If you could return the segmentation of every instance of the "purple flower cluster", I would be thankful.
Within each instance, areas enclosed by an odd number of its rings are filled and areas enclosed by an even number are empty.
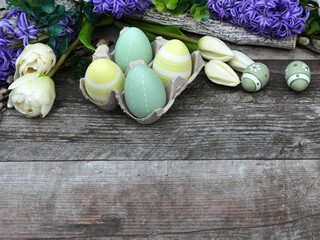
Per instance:
[[[21,53],[23,49],[19,49],[16,51],[12,48],[10,48],[14,39],[21,40],[22,38],[24,46],[28,45],[28,38],[37,39],[37,30],[35,26],[30,26],[30,25],[26,18],[26,14],[20,10],[14,9],[5,18],[0,20],[0,84],[5,84],[7,80],[8,76],[13,75],[15,70],[15,62],[17,58]]]
[[[61,45],[60,40],[61,42],[64,36],[65,38],[66,34],[69,34],[68,38],[68,42],[71,43],[77,36],[77,35],[73,29],[70,26],[74,25],[77,22],[79,15],[76,15],[72,16],[68,14],[67,14],[65,19],[60,20],[59,19],[58,24],[62,25],[62,30],[60,34],[57,39],[60,41],[56,41],[54,48],[54,51],[58,51]]]
[[[90,0],[91,4],[94,6],[93,11],[93,12],[102,13],[109,16],[113,16],[117,19],[119,19],[123,16],[129,16],[133,15],[137,13],[142,13],[145,9],[149,7],[152,2],[151,0]]]
[[[304,12],[302,7],[298,6],[300,0],[209,0],[207,4],[212,18],[218,20],[231,23],[242,27],[252,33],[262,35],[262,36],[279,40],[285,39],[292,35],[300,34],[305,26],[305,21],[309,18],[309,13],[308,9]]]

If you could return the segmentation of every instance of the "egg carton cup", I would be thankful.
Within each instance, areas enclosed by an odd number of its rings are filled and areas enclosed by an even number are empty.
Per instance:
[[[81,91],[85,98],[101,108],[106,111],[110,111],[114,110],[119,107],[128,115],[139,123],[142,124],[151,124],[155,122],[170,109],[173,104],[175,100],[186,88],[190,83],[194,81],[197,76],[204,66],[205,64],[201,56],[199,51],[196,51],[191,54],[192,64],[192,73],[189,79],[178,76],[171,79],[165,88],[167,97],[165,107],[163,108],[156,109],[145,118],[138,118],[132,115],[127,106],[125,100],[124,95],[124,91],[120,91],[116,89],[112,89],[105,103],[98,103],[92,100],[89,96],[85,88],[85,78],[80,78],[80,87]],[[114,52],[110,53],[108,45],[102,45],[98,47],[93,55],[93,61],[97,59],[103,58],[108,59],[114,61]],[[155,41],[152,44],[153,56],[156,56],[156,54],[159,50],[159,49],[168,41],[161,37],[157,37]],[[125,76],[126,76],[132,67],[138,64],[141,64],[149,66],[151,69],[153,64],[154,60],[148,65],[141,59],[130,63],[126,71]]]

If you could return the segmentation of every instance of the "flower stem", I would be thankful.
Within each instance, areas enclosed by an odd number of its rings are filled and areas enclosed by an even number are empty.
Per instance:
[[[198,42],[197,40],[184,36],[183,36],[173,33],[163,31],[150,28],[146,27],[136,26],[142,30],[159,35],[176,39],[194,44],[197,44]]]
[[[319,7],[313,6],[313,5],[301,2],[300,3],[300,4],[305,6],[319,10]]]
[[[68,56],[72,51],[80,42],[81,41],[77,38],[71,45],[65,53],[66,54],[63,54],[60,58],[57,63],[49,73],[47,76],[51,78],[53,77],[53,76],[56,72],[61,66]]]
[[[320,51],[318,51],[314,49],[307,46],[303,45],[299,43],[298,44],[299,46],[315,54],[320,55]]]
[[[0,106],[0,114],[4,109],[5,111],[5,109],[7,106],[7,102],[3,103],[1,103]]]

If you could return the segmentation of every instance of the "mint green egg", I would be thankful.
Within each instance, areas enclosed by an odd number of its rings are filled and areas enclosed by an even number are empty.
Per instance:
[[[285,71],[285,78],[288,85],[292,90],[299,92],[304,90],[309,86],[311,77],[310,69],[307,64],[301,61],[292,61],[287,67]]]
[[[139,64],[131,68],[127,75],[125,82],[124,91],[125,101],[128,108],[133,115],[138,118],[145,118],[156,109],[163,108],[166,104],[166,92],[163,83],[155,72],[147,66]]]
[[[268,67],[264,64],[259,62],[255,62],[255,63],[250,64],[244,71],[241,78],[241,82],[242,86],[246,91],[251,92],[255,92],[261,90],[268,82],[270,78],[270,73]]]
[[[116,44],[114,53],[114,57],[115,61],[124,73],[125,72],[130,62],[137,60],[144,60],[145,63],[148,64],[152,61],[153,57],[152,48],[150,43],[147,37],[144,32],[137,28],[132,27],[125,30],[120,36]]]

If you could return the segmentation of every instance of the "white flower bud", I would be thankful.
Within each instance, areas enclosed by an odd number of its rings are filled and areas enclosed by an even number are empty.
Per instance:
[[[51,109],[56,96],[55,91],[55,86],[53,80],[49,77],[37,72],[27,74],[13,82],[8,89],[12,90],[9,96],[8,107],[11,108],[14,106],[16,110],[23,114],[27,117],[35,117],[40,116],[45,117],[49,113]]]
[[[234,87],[240,84],[240,80],[238,76],[230,66],[223,62],[219,60],[210,60],[205,66],[205,72],[208,78],[214,83],[226,86]]]
[[[312,39],[312,44],[315,49],[320,50],[320,40],[318,39]]]
[[[42,43],[38,43],[34,44],[30,44],[26,46],[16,61],[16,71],[13,79],[18,79],[26,74],[35,72],[39,72],[47,75],[50,71],[56,64],[56,57],[53,50],[49,46]]]
[[[225,62],[230,61],[234,56],[233,52],[231,50],[224,42],[217,38],[208,36],[203,36],[205,37],[200,38],[198,42],[198,46],[200,50],[202,57],[208,60],[219,60]]]
[[[241,72],[243,72],[248,66],[254,62],[253,60],[248,57],[248,56],[243,53],[239,51],[234,50],[232,51],[235,57],[232,60],[228,61],[229,66],[230,66],[235,70]]]
[[[310,42],[309,38],[305,37],[299,37],[298,41],[300,44],[305,46],[309,44]]]

